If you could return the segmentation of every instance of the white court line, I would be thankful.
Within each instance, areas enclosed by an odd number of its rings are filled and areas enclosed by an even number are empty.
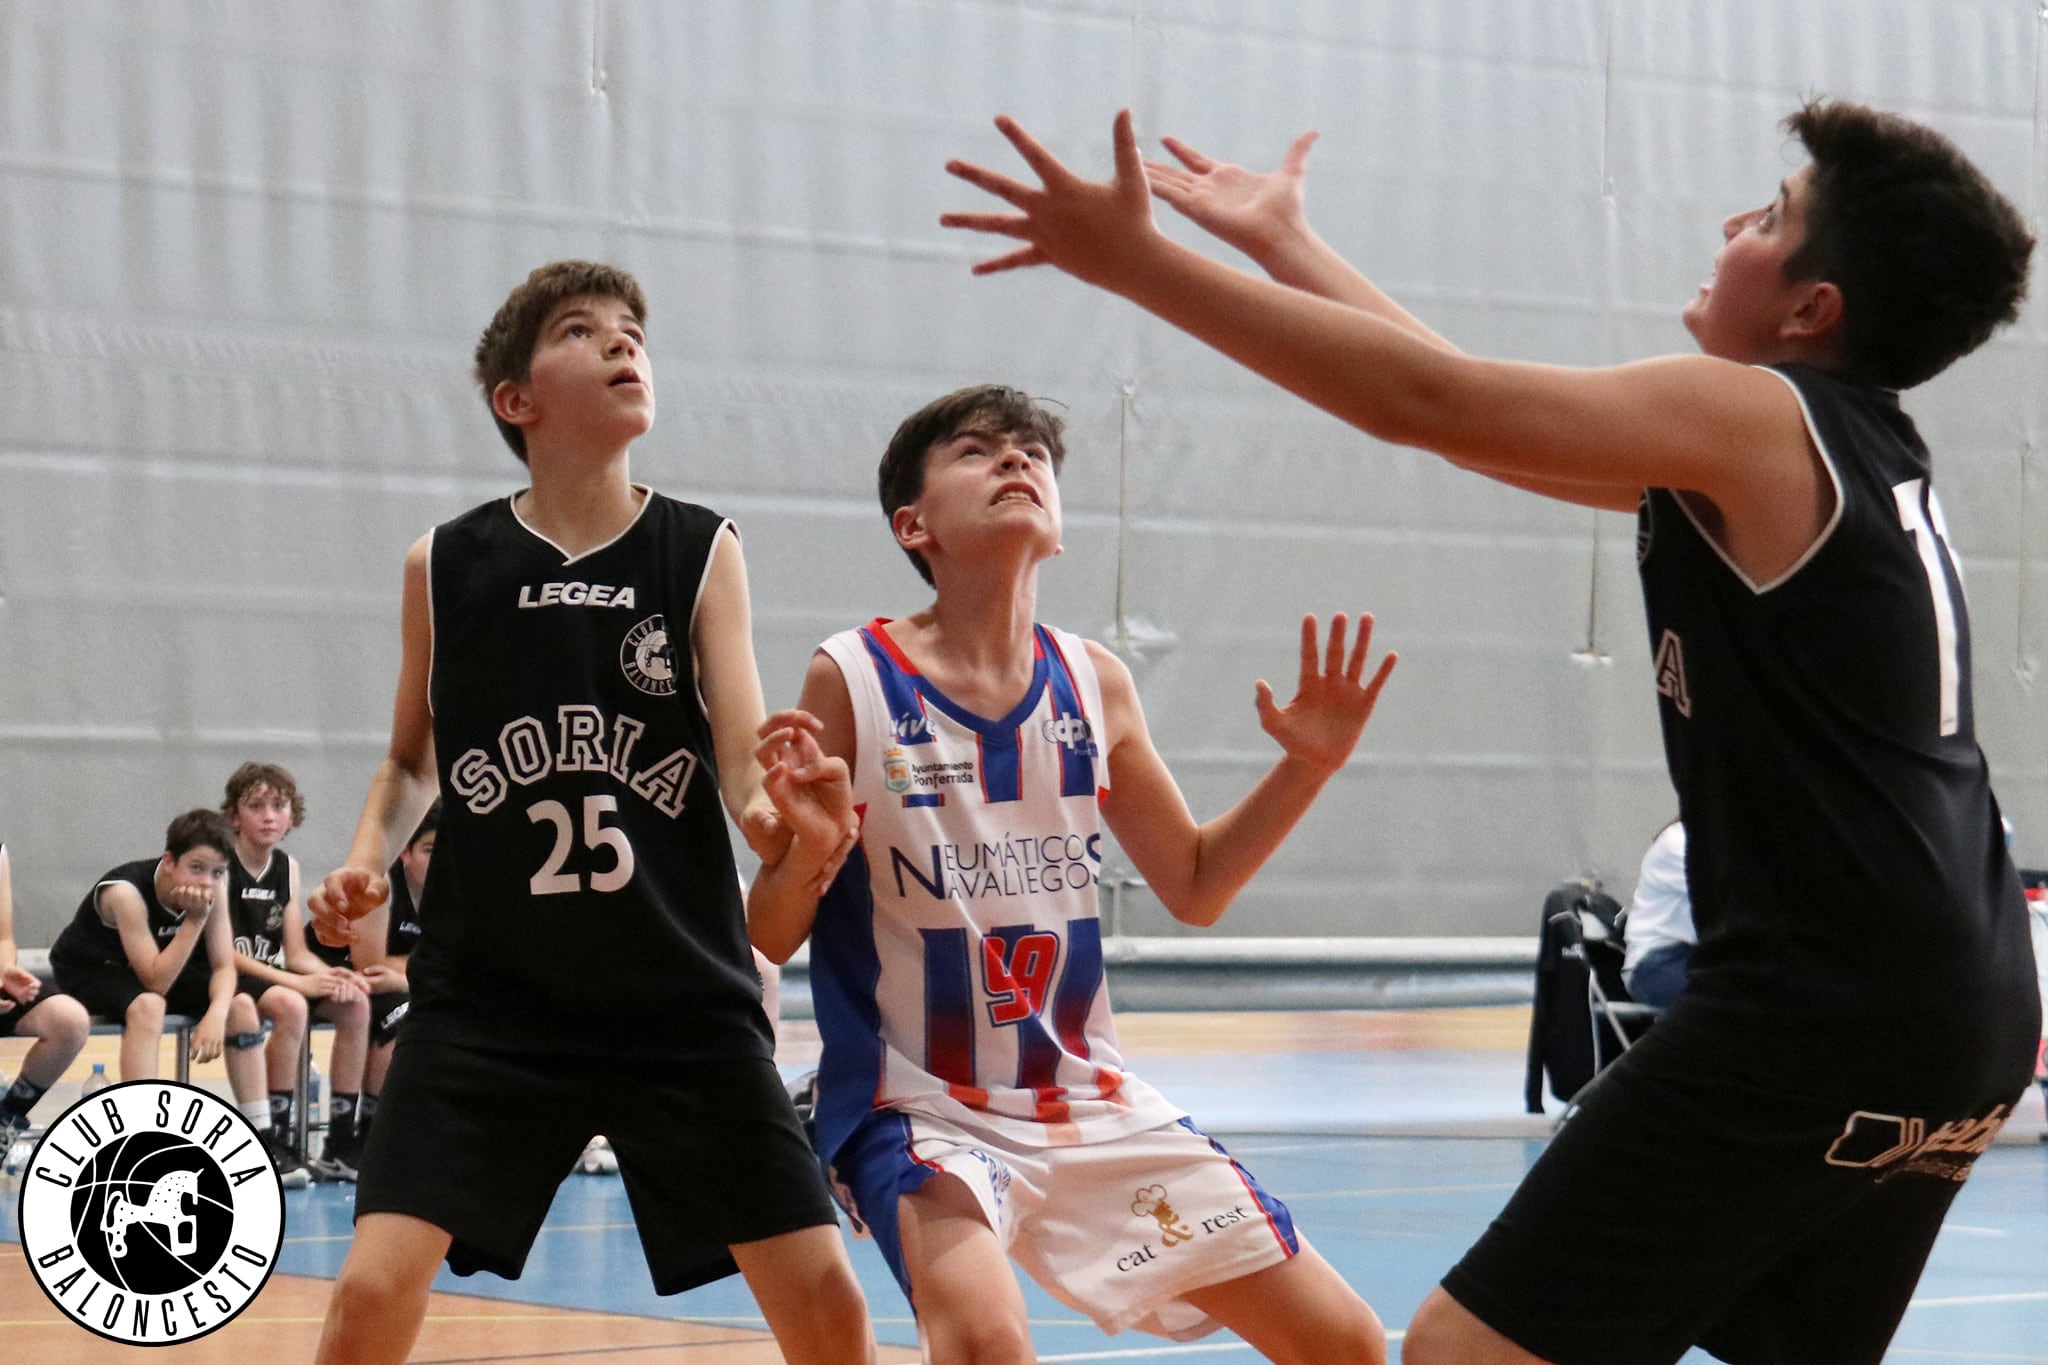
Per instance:
[[[1941,1229],[1942,1233],[2001,1238],[2011,1236],[2010,1230],[1999,1227],[1988,1227],[1964,1225],[1946,1224]]]
[[[2002,1354],[1945,1350],[1894,1348],[1887,1353],[1887,1359],[1896,1356],[1931,1357],[1946,1360],[1973,1360],[2025,1362],[2041,1365],[2048,1362],[2048,1356]]]
[[[1292,1205],[1314,1199],[1341,1198],[1362,1198],[1406,1195],[1514,1190],[1520,1187],[1519,1181],[1463,1184],[1392,1187],[1369,1187],[1349,1190],[1290,1192],[1284,1202]]]
[[[1040,1365],[1054,1365],[1058,1362],[1078,1362],[1123,1359],[1141,1359],[1252,1350],[1248,1343],[1234,1342],[1202,1345],[1172,1346],[1039,1356]],[[1405,1336],[1405,1330],[1389,1330],[1386,1335],[1389,1342],[1397,1342]]]
[[[1916,1298],[1909,1301],[1909,1308],[1936,1306],[1963,1306],[1983,1304],[2048,1301],[2048,1292],[2016,1292],[2016,1293],[1930,1298]]]

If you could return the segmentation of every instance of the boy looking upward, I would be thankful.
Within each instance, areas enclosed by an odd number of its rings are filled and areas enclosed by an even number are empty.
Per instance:
[[[762,729],[769,790],[794,840],[750,888],[749,923],[757,947],[781,962],[808,936],[823,1049],[816,1115],[820,1152],[908,1294],[932,1361],[1031,1360],[1024,1298],[1005,1257],[1100,1326],[1190,1340],[1227,1325],[1274,1360],[1381,1362],[1386,1340],[1373,1313],[1295,1231],[1289,1212],[1177,1107],[1123,1068],[1106,994],[1096,888],[1105,825],[1176,919],[1212,925],[1349,756],[1395,661],[1391,654],[1362,682],[1372,618],[1362,616],[1347,658],[1345,615],[1335,616],[1324,652],[1313,616],[1302,621],[1299,694],[1283,708],[1263,681],[1256,688],[1258,718],[1284,751],[1275,767],[1229,812],[1198,826],[1150,739],[1130,672],[1103,647],[1034,621],[1039,564],[1060,552],[1062,421],[1019,390],[987,384],[942,397],[902,422],[880,465],[880,493],[897,542],[937,595],[925,611],[832,636],[811,659],[798,712],[778,713]],[[816,884],[858,810],[860,846],[821,902]]]
[[[748,946],[725,814],[759,828],[760,775],[750,758],[762,712],[740,542],[724,518],[630,481],[629,450],[656,412],[642,290],[623,270],[567,260],[540,267],[506,299],[478,344],[476,374],[502,437],[527,467],[531,484],[428,532],[405,557],[402,655],[389,752],[374,777],[347,861],[311,896],[318,932],[331,944],[388,897],[385,869],[439,790],[445,800],[426,892],[432,906],[407,967],[413,1001],[361,1167],[355,1239],[334,1291],[319,1358],[401,1361],[416,1337],[438,1263],[516,1277],[558,1185],[595,1133],[612,1139],[658,1293],[676,1293],[739,1269],[790,1361],[867,1361],[872,1349],[866,1314],[821,1176],[775,1067]]]
[[[2020,892],[1973,727],[1968,618],[1926,447],[1897,400],[2016,317],[2034,242],[2018,212],[1950,142],[1926,127],[1849,102],[1813,101],[1786,120],[1811,157],[1759,206],[1726,219],[1712,273],[1682,315],[1701,352],[1586,370],[1469,357],[1437,336],[1319,242],[1300,211],[1304,136],[1276,175],[1256,176],[1169,141],[1179,165],[1143,161],[1126,111],[1116,120],[1113,182],[1079,180],[1008,118],[998,125],[1041,178],[1037,187],[958,161],[949,170],[1008,202],[1017,212],[949,214],[941,222],[1021,240],[980,273],[1046,263],[1127,298],[1366,432],[1552,498],[1638,514],[1639,554],[1667,760],[1688,838],[1687,876],[1700,938],[1686,990],[1648,1036],[1625,1054],[1540,1159],[1500,1217],[1419,1311],[1402,1345],[1408,1365],[1675,1361],[1696,1342],[1729,1362],[1877,1362],[1883,1356],[1955,1191],[2026,1085],[2039,1018]],[[1263,280],[1171,242],[1152,226],[1153,192],[1261,264]]]

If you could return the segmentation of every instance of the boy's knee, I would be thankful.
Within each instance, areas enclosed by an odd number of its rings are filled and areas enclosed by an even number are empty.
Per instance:
[[[947,1313],[943,1322],[927,1324],[935,1359],[957,1359],[979,1365],[1008,1365],[1012,1362],[1030,1362],[1037,1359],[1027,1321],[1013,1314],[995,1311]]]
[[[307,1017],[307,1004],[305,996],[295,989],[277,984],[265,991],[257,1007],[262,1016],[272,1021],[274,1025],[290,1026],[295,1024],[302,1025]],[[248,998],[241,995],[237,1000]]]
[[[161,1030],[166,1013],[166,1000],[161,994],[145,991],[134,997],[127,1006],[124,1016],[124,1027],[128,1028]]]
[[[244,1035],[260,1031],[261,1023],[255,1002],[247,994],[239,993],[232,998],[227,1015],[226,1025],[228,1032]]]
[[[331,1000],[327,1002],[322,1012],[339,1030],[355,1032],[367,1036],[371,1012],[371,1002],[368,996],[359,996],[345,1003],[339,1003]]]
[[[55,1046],[81,1049],[90,1033],[91,1019],[83,1004],[72,996],[54,996],[42,1002],[35,1012],[38,1035]]]

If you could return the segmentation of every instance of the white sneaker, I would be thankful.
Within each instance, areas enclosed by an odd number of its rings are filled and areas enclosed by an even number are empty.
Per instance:
[[[591,1139],[577,1161],[575,1170],[587,1174],[615,1174],[618,1170],[618,1161],[614,1151],[606,1138],[601,1135]]]

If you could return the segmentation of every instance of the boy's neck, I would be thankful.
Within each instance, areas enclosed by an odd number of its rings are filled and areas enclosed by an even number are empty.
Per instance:
[[[514,496],[514,508],[527,525],[573,557],[616,538],[638,515],[646,494],[629,480],[629,447],[597,453],[529,449],[530,486]]]
[[[1019,574],[941,574],[934,603],[900,623],[896,637],[919,667],[957,701],[981,714],[1001,715],[1016,703],[1035,669],[1034,628],[1037,567],[1035,563]]]
[[[244,869],[253,875],[259,875],[267,870],[269,861],[277,845],[260,846],[238,834],[236,840],[236,854]]]

